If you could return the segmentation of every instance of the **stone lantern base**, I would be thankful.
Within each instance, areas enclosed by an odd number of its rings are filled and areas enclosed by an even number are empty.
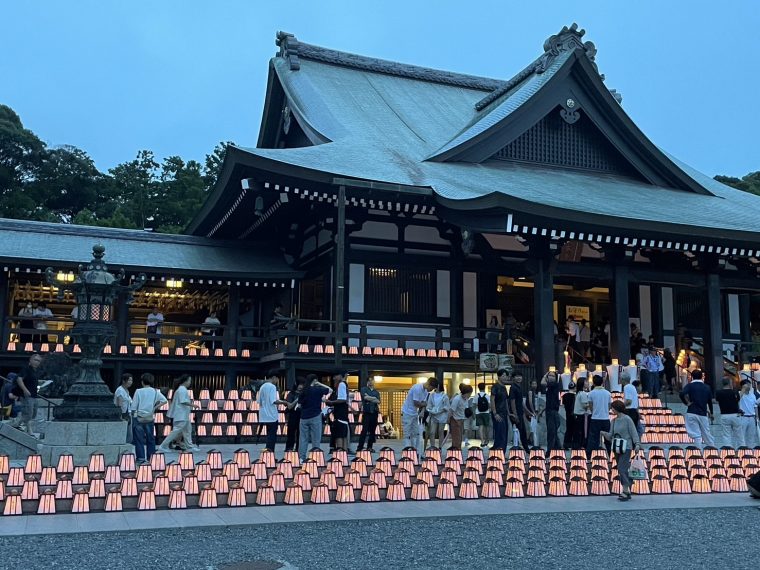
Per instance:
[[[51,421],[45,426],[44,437],[38,447],[44,465],[56,465],[59,457],[64,454],[71,454],[75,465],[87,465],[92,453],[103,453],[106,464],[118,462],[120,454],[134,452],[134,445],[126,443],[127,435],[127,422],[123,421],[104,422],[100,421],[91,422],[83,421]]]

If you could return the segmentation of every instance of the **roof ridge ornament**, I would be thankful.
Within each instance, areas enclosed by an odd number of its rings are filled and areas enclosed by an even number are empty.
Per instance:
[[[300,58],[299,60],[300,43],[293,34],[281,31],[278,31],[276,35],[276,45],[280,48],[277,57],[282,57],[288,60],[289,64],[291,70],[295,71],[300,69]]]
[[[544,53],[538,60],[534,69],[536,73],[540,74],[545,72],[556,58],[562,53],[579,49],[583,51],[598,74],[598,68],[595,62],[595,58],[597,50],[593,42],[589,41],[583,42],[582,39],[586,32],[584,29],[579,29],[577,23],[573,23],[570,27],[564,26],[559,33],[551,36],[544,42]]]

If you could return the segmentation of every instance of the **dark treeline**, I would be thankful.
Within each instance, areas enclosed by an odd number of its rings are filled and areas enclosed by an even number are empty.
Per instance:
[[[117,165],[105,173],[98,170],[86,151],[72,146],[49,147],[34,133],[24,127],[18,115],[8,106],[0,105],[0,217],[29,220],[138,229],[151,229],[158,232],[179,233],[199,210],[215,181],[223,160],[227,143],[220,143],[206,156],[204,164],[192,160],[186,161],[178,156],[170,156],[159,162],[150,150],[140,150],[134,159]]]

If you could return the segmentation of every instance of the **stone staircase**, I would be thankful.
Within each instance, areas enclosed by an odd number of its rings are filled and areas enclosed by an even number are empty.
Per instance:
[[[39,441],[38,439],[18,429],[11,426],[9,422],[2,422],[0,425],[0,455],[7,455],[11,458],[16,459],[25,459],[30,455],[39,453],[38,449]]]

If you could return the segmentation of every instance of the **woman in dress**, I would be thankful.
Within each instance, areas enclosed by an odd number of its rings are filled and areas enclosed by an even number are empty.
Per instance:
[[[622,487],[622,491],[618,498],[621,502],[631,500],[631,486],[632,482],[629,474],[632,451],[640,450],[640,442],[638,432],[633,421],[626,412],[625,404],[618,400],[612,403],[611,408],[615,417],[612,422],[610,432],[601,432],[601,436],[607,441],[614,442],[612,447],[616,458],[619,476]],[[620,449],[615,442],[625,442]]]

